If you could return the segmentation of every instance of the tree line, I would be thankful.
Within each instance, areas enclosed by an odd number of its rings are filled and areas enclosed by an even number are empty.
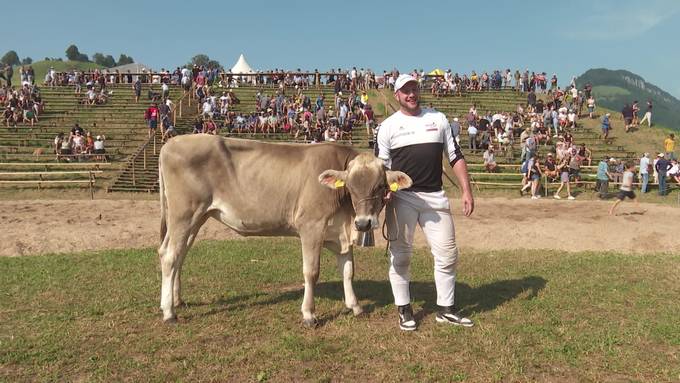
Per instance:
[[[121,54],[116,61],[112,55],[107,55],[98,52],[93,54],[91,61],[87,54],[81,53],[75,44],[71,44],[65,51],[65,57],[69,60],[83,62],[93,62],[104,67],[109,68],[127,64],[134,63],[134,59],[126,54]],[[33,60],[31,57],[25,57],[24,59],[20,59],[16,51],[10,50],[1,57],[0,62],[4,65],[10,65],[14,66],[23,65],[28,65],[32,64]],[[52,60],[61,61],[61,58],[53,58],[45,57],[45,60]]]

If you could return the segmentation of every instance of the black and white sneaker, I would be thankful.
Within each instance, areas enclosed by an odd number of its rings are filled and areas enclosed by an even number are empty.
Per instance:
[[[455,314],[453,306],[443,307],[439,305],[439,310],[436,316],[436,321],[440,323],[445,323],[467,327],[471,327],[475,324],[469,319]]]
[[[398,306],[399,322],[400,329],[404,331],[413,331],[417,329],[417,324],[413,315],[413,311],[411,305],[407,304],[408,305]]]

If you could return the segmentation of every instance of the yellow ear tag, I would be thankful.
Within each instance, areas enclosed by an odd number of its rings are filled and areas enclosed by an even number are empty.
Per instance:
[[[345,184],[346,183],[342,180],[336,180],[334,184],[335,188],[340,188],[344,186]]]
[[[396,192],[398,189],[398,183],[396,182],[392,183],[391,183],[389,187],[392,192]]]

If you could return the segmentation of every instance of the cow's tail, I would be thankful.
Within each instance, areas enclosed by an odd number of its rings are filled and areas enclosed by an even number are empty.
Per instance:
[[[160,211],[161,215],[160,224],[160,239],[161,245],[163,242],[167,232],[166,213],[166,199],[161,160],[161,156],[159,156],[159,163],[158,161],[159,169],[159,183],[160,205]]]

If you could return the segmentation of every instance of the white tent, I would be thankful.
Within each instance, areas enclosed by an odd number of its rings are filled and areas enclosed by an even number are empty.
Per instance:
[[[246,74],[255,73],[255,72],[250,66],[245,59],[244,55],[242,53],[235,65],[231,68],[231,73],[236,74]]]

